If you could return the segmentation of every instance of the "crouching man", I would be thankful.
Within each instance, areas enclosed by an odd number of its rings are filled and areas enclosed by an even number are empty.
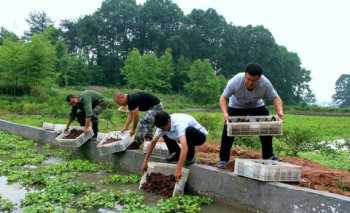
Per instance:
[[[152,152],[158,140],[163,137],[169,151],[168,161],[177,161],[177,164],[175,173],[175,177],[177,181],[181,179],[182,171],[183,166],[193,164],[195,161],[195,146],[201,145],[206,141],[206,137],[208,133],[206,129],[197,122],[192,116],[185,114],[177,113],[170,115],[166,112],[158,112],[155,116],[155,125],[157,128],[155,135],[151,142],[151,144],[148,149],[141,167],[141,171],[144,172],[147,170],[147,165],[150,158]],[[178,143],[182,144],[180,149],[180,147]]]
[[[84,126],[84,132],[86,133],[92,130],[93,130],[94,134],[93,138],[96,138],[98,133],[98,125],[99,115],[108,105],[108,103],[103,96],[99,93],[95,91],[91,90],[87,90],[75,95],[70,93],[66,98],[67,103],[72,107],[69,120],[64,131],[68,131],[70,125],[76,118],[81,126]]]
[[[136,133],[134,142],[127,149],[138,149],[142,143],[146,140],[151,140],[153,135],[152,133],[154,125],[154,117],[157,112],[163,111],[163,108],[159,98],[151,94],[144,92],[138,92],[134,93],[127,94],[121,93],[114,93],[114,100],[117,105],[126,107],[127,105],[129,111],[127,119],[121,132],[128,130],[130,124],[133,123],[130,133],[132,137]],[[139,120],[139,112],[145,112],[144,117]],[[137,134],[135,129],[138,128]]]

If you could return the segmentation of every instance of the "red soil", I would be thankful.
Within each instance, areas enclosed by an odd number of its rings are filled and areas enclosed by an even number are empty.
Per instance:
[[[350,196],[350,172],[345,170],[331,169],[317,163],[307,160],[302,159],[295,157],[285,157],[280,161],[290,163],[296,165],[302,166],[302,180],[298,183],[287,183],[291,184],[318,190],[327,191],[347,196]],[[219,159],[219,151],[220,147],[216,144],[205,144],[197,148],[197,158],[199,163],[211,165],[215,165]],[[259,151],[239,148],[236,148],[231,150],[231,160],[228,164],[225,169],[228,170],[233,171],[234,167],[234,162],[235,158],[258,159],[262,157]]]
[[[82,130],[72,129],[68,135],[62,138],[65,139],[74,139],[80,136],[83,132]]]
[[[170,197],[172,196],[176,181],[174,175],[168,175],[170,176],[163,175],[159,173],[151,173],[151,174],[147,176],[147,182],[142,185],[142,189],[148,192],[154,193],[160,195],[164,197]]]
[[[113,138],[110,138],[106,140],[103,144],[107,144],[116,142],[120,142],[120,140],[117,140]]]

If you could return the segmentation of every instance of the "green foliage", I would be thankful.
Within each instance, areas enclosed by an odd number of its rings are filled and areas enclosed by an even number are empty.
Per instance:
[[[0,196],[0,212],[9,213],[13,211],[15,207],[15,205],[9,200]]]
[[[313,96],[308,84],[310,80],[310,71],[302,68],[299,56],[283,46],[277,44],[270,31],[263,26],[238,26],[226,22],[225,18],[212,8],[206,10],[194,9],[187,15],[173,2],[169,0],[149,0],[138,6],[134,0],[111,0],[103,2],[101,8],[92,14],[73,21],[65,21],[61,27],[70,53],[83,52],[87,62],[99,65],[93,73],[97,73],[98,83],[105,85],[112,84],[123,85],[127,82],[127,86],[142,89],[146,88],[158,91],[177,92],[183,91],[183,86],[189,80],[187,76],[188,69],[187,65],[198,59],[208,59],[210,63],[216,72],[230,78],[238,72],[243,71],[247,63],[256,62],[262,64],[267,75],[275,86],[279,93],[287,103],[312,102]],[[172,51],[173,61],[173,68],[169,69],[163,66],[159,70],[155,61],[155,56],[161,56],[169,47]],[[130,70],[135,71],[134,75],[147,82],[146,85],[133,80]],[[148,58],[144,68],[140,66],[143,56],[153,55],[153,58]],[[140,52],[132,61],[130,59],[133,48],[137,48]],[[143,74],[153,68],[153,77],[145,79]],[[172,75],[166,75],[170,69],[175,69]],[[171,77],[171,89],[169,86],[168,77]],[[158,76],[162,81],[155,80],[154,76]],[[148,72],[146,77],[150,77]]]
[[[112,175],[107,177],[106,177],[103,183],[108,184],[116,184],[118,183],[123,184],[127,184],[138,183],[140,180],[140,176],[136,175],[127,175],[129,176],[121,175]]]
[[[33,158],[40,154],[34,151],[38,149],[33,142],[7,133],[0,132],[0,148],[9,142],[20,151],[15,155],[10,155],[2,162],[0,162],[0,175],[6,175],[9,183],[17,182],[24,186],[31,188],[35,188],[35,191],[29,191],[21,202],[22,211],[28,213],[51,213],[85,212],[94,211],[99,208],[113,209],[117,206],[122,207],[122,212],[157,212],[161,213],[170,212],[185,212],[192,213],[200,211],[200,206],[211,204],[212,200],[208,198],[196,196],[188,196],[172,198],[167,200],[160,200],[155,207],[146,205],[143,194],[139,192],[127,191],[101,191],[100,187],[95,186],[95,184],[87,183],[82,179],[86,176],[80,176],[81,172],[87,173],[96,172],[100,169],[109,169],[108,167],[81,160],[76,160],[66,161],[58,164],[38,167],[37,169],[26,169],[17,165],[8,164],[9,161],[27,158]],[[125,176],[115,174],[106,178],[103,182],[108,184],[121,183],[136,183],[140,180],[140,176],[136,175],[131,175]],[[15,208],[6,201],[0,197],[0,212],[11,212],[10,208]],[[54,154],[56,150],[47,146],[44,146],[39,148],[43,156],[50,156]],[[17,152],[12,146],[6,146],[3,148],[11,153]],[[1,172],[7,170],[6,174]],[[27,149],[31,150],[30,153]]]
[[[283,135],[281,139],[286,147],[288,154],[293,156],[297,156],[298,153],[301,152],[313,151],[317,147],[319,140],[314,132],[313,133],[310,129],[302,128],[295,128],[284,131]]]
[[[0,74],[1,78],[0,85],[7,87],[14,87],[13,91],[6,93],[16,96],[17,94],[18,87],[23,87],[31,89],[42,86],[48,86],[54,77],[54,68],[56,57],[54,48],[46,37],[42,34],[38,34],[33,36],[29,42],[5,40],[3,45],[0,48]]]
[[[116,203],[123,206],[123,210],[127,211],[131,211],[138,208],[144,207],[143,203],[144,201],[143,195],[139,193],[127,191],[125,192],[119,192],[103,191],[101,192],[90,192],[88,193],[84,196],[77,200],[76,204],[77,208],[81,209],[90,210],[88,209],[105,208],[112,209],[114,208]]]
[[[336,92],[334,96],[333,97],[334,101],[340,105],[341,107],[345,107],[350,106],[350,75],[348,74],[344,74],[340,76],[336,82],[335,88]]]
[[[137,49],[132,50],[130,53],[121,72],[126,76],[126,79],[130,87],[142,89],[146,89],[158,91],[170,91],[170,81],[173,71],[172,58],[170,50],[166,51],[164,56],[159,59],[156,55],[152,53],[148,53],[141,56],[141,55]]]
[[[99,207],[107,208],[111,209],[114,208],[115,203],[117,199],[117,197],[116,193],[112,192],[89,192],[84,196],[82,197],[77,200],[76,205],[79,209],[91,209]]]
[[[163,213],[181,212],[188,213],[193,213],[200,212],[201,208],[200,209],[201,205],[208,205],[214,202],[211,198],[200,196],[188,196],[184,195],[186,196],[179,196],[173,197],[157,204],[157,208],[159,208],[159,211]]]
[[[331,153],[320,152],[314,151],[310,151],[312,152],[302,152],[298,153],[298,156],[305,159],[317,162],[328,167],[338,169],[342,169],[349,170],[350,168],[350,162],[349,153],[344,151]]]
[[[196,60],[191,66],[188,73],[189,81],[185,85],[185,93],[195,101],[199,103],[203,103],[205,104],[219,101],[219,96],[221,87],[220,84],[223,81],[218,77],[217,77],[208,60]]]
[[[29,32],[25,32],[25,37],[28,39],[37,33],[42,33],[48,27],[53,25],[53,21],[49,18],[45,12],[32,12],[29,14],[29,18],[26,19],[26,21],[29,25],[30,29]]]
[[[19,40],[19,39],[15,33],[9,31],[3,27],[0,27],[0,45],[2,45],[5,39],[12,40],[10,41],[15,41]]]

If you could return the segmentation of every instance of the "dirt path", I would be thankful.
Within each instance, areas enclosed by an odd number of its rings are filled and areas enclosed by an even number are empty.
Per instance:
[[[295,157],[283,157],[281,162],[286,162],[301,166],[302,166],[302,180],[298,183],[289,183],[287,184],[295,185],[323,191],[327,191],[343,195],[350,197],[350,172],[345,170],[331,169],[317,163],[299,158]],[[205,144],[202,146],[198,147],[197,160],[200,163],[211,165],[215,165],[219,159],[219,151],[220,147],[216,144]],[[259,151],[239,148],[234,148],[231,152],[231,159],[226,168],[224,169],[232,171],[234,170],[234,158],[258,159],[262,157]]]

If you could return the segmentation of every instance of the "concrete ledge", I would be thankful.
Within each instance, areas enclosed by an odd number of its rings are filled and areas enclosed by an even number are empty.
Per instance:
[[[350,213],[350,198],[345,196],[289,185],[281,183],[266,183],[234,175],[233,172],[223,171],[214,167],[198,164],[190,166],[191,173],[187,184],[190,190],[201,194],[213,196],[231,205],[242,205],[256,212],[287,213],[307,213],[311,212],[334,213]],[[124,152],[103,157],[99,157],[96,151],[96,143],[89,142],[80,148],[79,152],[89,159],[96,161],[102,161],[110,164],[114,166],[122,168],[131,172],[139,172],[139,167],[143,159],[144,155],[141,151],[128,150]],[[51,143],[56,136],[55,132],[46,131],[39,128],[23,125],[16,124],[8,121],[0,120],[0,130],[6,131],[37,141]],[[154,161],[163,161],[159,158],[153,158]]]

